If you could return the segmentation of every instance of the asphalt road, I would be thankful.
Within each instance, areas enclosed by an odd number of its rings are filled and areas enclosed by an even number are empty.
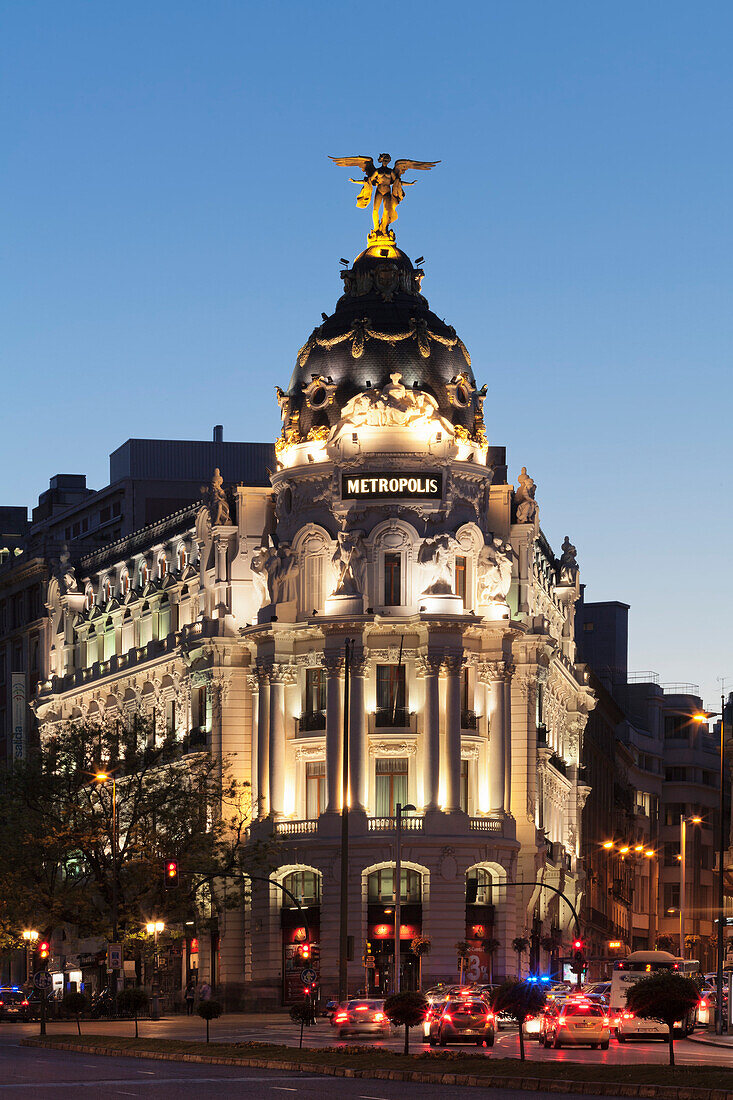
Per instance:
[[[312,1100],[441,1100],[489,1098],[500,1100],[527,1100],[528,1094],[515,1090],[483,1090],[325,1077],[308,1074],[94,1056],[21,1047],[20,1037],[38,1034],[38,1025],[6,1024],[0,1024],[0,1098],[86,1098],[127,1096],[153,1100],[244,1097],[283,1100],[289,1094]],[[664,1044],[641,1043],[621,1048],[613,1041],[608,1052],[577,1050],[546,1051],[534,1042],[527,1042],[528,1060],[635,1062],[667,1061]],[[212,1024],[212,1038],[226,1041],[252,1039],[297,1043],[294,1026],[288,1022],[228,1016]],[[200,1039],[204,1033],[202,1021],[175,1018],[156,1023],[143,1021],[140,1034]],[[682,1040],[676,1047],[679,1063],[733,1064],[733,1052]],[[516,1031],[501,1032],[492,1052],[500,1056],[516,1056],[518,1041]],[[306,1032],[308,1046],[335,1045],[329,1025],[320,1023]],[[119,1031],[129,1035],[133,1026],[128,1022],[119,1025],[82,1023],[84,1033]],[[51,1025],[49,1031],[72,1031],[68,1023]],[[395,1038],[384,1045],[398,1050],[401,1041]],[[537,1100],[549,1100],[553,1094],[533,1093]],[[423,1048],[415,1041],[414,1050]]]

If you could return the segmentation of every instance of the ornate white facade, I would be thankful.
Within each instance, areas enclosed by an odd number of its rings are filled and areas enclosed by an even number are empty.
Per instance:
[[[288,390],[277,390],[283,425],[271,487],[222,489],[215,481],[209,505],[185,511],[86,560],[76,574],[61,567],[49,587],[48,676],[36,699],[41,723],[96,711],[117,715],[143,707],[156,712],[156,728],[193,751],[204,741],[252,783],[257,815],[250,834],[278,839],[276,877],[306,902],[323,994],[333,993],[337,978],[345,643],[350,642],[348,737],[350,765],[349,936],[354,938],[349,988],[364,986],[361,956],[370,941],[380,987],[389,979],[396,802],[414,804],[403,838],[403,982],[413,981],[409,942],[417,931],[432,938],[432,951],[423,960],[423,982],[457,978],[456,941],[470,940],[472,975],[486,979],[487,939],[500,941],[493,956],[493,976],[516,972],[513,937],[572,931],[569,909],[535,883],[546,882],[580,903],[580,816],[587,790],[579,770],[581,739],[593,698],[575,658],[573,620],[579,575],[570,543],[557,559],[541,533],[534,483],[523,468],[515,487],[498,474],[500,454],[487,446],[483,410],[486,390],[477,390],[466,346],[430,309],[420,290],[422,273],[387,240],[372,244],[343,275],[346,293],[302,348]],[[275,887],[255,886],[241,912],[220,913],[216,978],[232,1000],[241,993],[275,1001],[294,994],[300,919]],[[477,900],[466,905],[466,879],[477,879]],[[214,965],[202,944],[201,968]]]

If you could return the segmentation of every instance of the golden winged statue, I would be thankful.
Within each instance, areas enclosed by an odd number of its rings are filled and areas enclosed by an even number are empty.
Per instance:
[[[329,157],[336,165],[343,167],[358,167],[365,173],[362,180],[351,179],[352,182],[361,184],[361,190],[357,198],[357,207],[366,208],[372,200],[373,228],[373,235],[394,237],[389,228],[397,219],[397,207],[404,197],[404,187],[413,185],[416,181],[407,181],[402,179],[402,174],[409,170],[430,170],[441,161],[430,162],[405,159],[396,160],[393,167],[389,167],[391,156],[383,152],[378,158],[379,165],[376,167],[372,158],[359,156],[347,157]]]

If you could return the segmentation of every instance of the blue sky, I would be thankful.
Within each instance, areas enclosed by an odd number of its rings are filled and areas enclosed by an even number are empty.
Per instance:
[[[55,472],[85,472],[94,487],[107,481],[107,454],[130,436],[209,438],[212,424],[222,422],[228,439],[271,439],[280,430],[273,386],[288,384],[296,350],[339,295],[338,258],[360,252],[368,226],[345,172],[332,166],[326,155],[378,154],[443,161],[411,190],[396,227],[401,248],[426,258],[425,292],[436,312],[454,324],[471,351],[477,380],[488,384],[487,427],[491,442],[507,444],[511,477],[525,464],[537,483],[543,527],[556,548],[567,532],[576,544],[589,599],[621,599],[631,604],[631,668],[658,670],[663,680],[699,682],[712,703],[719,675],[733,678],[730,622],[732,273],[731,4],[645,0],[632,3],[416,2],[370,6],[325,2],[42,2],[10,0],[0,23],[0,101],[2,108],[0,359],[5,385],[0,502],[31,505]]]

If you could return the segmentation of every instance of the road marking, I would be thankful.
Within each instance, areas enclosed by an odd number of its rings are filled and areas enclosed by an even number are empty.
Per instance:
[[[181,1081],[185,1080],[193,1084],[204,1083],[222,1084],[227,1083],[270,1083],[274,1079],[288,1079],[302,1081],[302,1076],[293,1074],[278,1078],[242,1076],[189,1077],[157,1078],[155,1082],[150,1082],[151,1086],[174,1084],[180,1085]],[[63,1081],[43,1082],[43,1090],[63,1088],[77,1088],[88,1087],[96,1089],[100,1088],[100,1081],[78,1080],[74,1081]],[[39,1086],[38,1081],[26,1084],[0,1083],[0,1092],[9,1089],[33,1089],[37,1092]],[[101,1083],[106,1087],[111,1087],[133,1083],[129,1078],[115,1080],[106,1080]],[[334,1081],[332,1077],[312,1075],[308,1074],[308,1082],[321,1080],[326,1081]],[[121,1091],[122,1095],[139,1095]],[[375,1098],[375,1100],[386,1100],[386,1098]],[[145,1086],[140,1081],[137,1086]],[[289,1091],[298,1091],[294,1089]]]
[[[155,1071],[154,1071],[137,1070],[138,1073],[149,1075],[155,1075]]]
[[[298,1091],[295,1088],[285,1087],[272,1086],[272,1089],[276,1091],[290,1091],[294,1092]]]

